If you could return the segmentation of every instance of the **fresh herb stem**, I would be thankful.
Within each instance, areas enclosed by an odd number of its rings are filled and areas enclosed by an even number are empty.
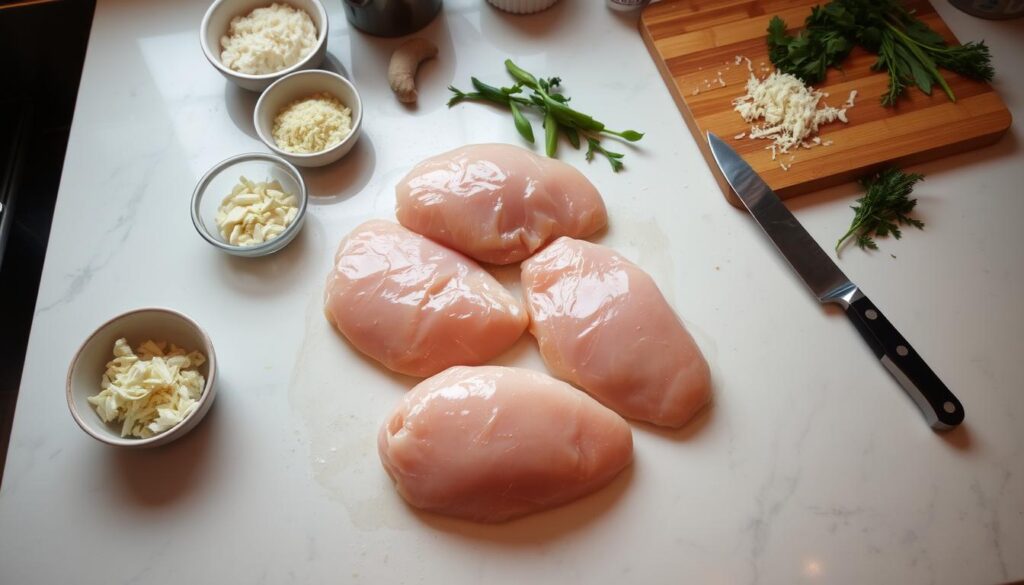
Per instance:
[[[600,141],[589,136],[585,136],[589,147],[586,153],[586,160],[591,161],[594,157],[595,153],[600,153],[608,159],[614,172],[620,171],[623,167],[621,160],[624,155],[620,153],[613,152],[606,149],[601,145]]]
[[[956,101],[954,93],[931,58],[925,54],[923,49],[927,46],[915,41],[890,22],[886,22],[888,29],[903,41],[905,46],[918,60],[923,65],[934,80],[938,82],[952,103]],[[930,93],[929,90],[924,93]]]
[[[580,137],[578,131],[574,128],[570,126],[563,126],[562,129],[571,145],[576,149],[580,149]]]
[[[515,127],[521,136],[530,143],[534,143],[534,136],[531,123],[522,114],[516,102],[511,100],[508,104],[512,113]]]
[[[601,131],[606,134],[619,137],[630,142],[635,142],[640,140],[645,135],[642,133],[631,130],[627,130],[619,132],[606,130]]]
[[[548,110],[545,115],[544,121],[545,137],[545,149],[548,157],[554,157],[557,151],[558,133],[558,124],[554,116],[550,110]]]
[[[531,74],[520,68],[510,59],[506,59],[504,63],[510,75],[519,82],[535,91],[539,89],[539,85],[537,79]]]
[[[974,79],[990,81],[994,76],[989,49],[983,42],[951,46],[898,0],[832,0],[823,5],[815,6],[805,22],[805,28],[796,35],[787,33],[785,22],[778,17],[772,18],[767,31],[770,58],[780,71],[797,76],[808,84],[823,81],[829,67],[838,67],[857,44],[879,56],[872,69],[888,72],[889,80],[887,92],[881,97],[883,105],[894,106],[909,85],[915,85],[924,93],[929,94],[936,83],[952,102],[956,100],[954,92],[940,70],[946,69]]]
[[[572,148],[580,149],[582,145],[581,138],[586,140],[588,147],[585,158],[590,162],[598,153],[606,158],[615,173],[625,167],[621,161],[625,154],[608,150],[601,145],[601,135],[610,136],[632,143],[642,140],[644,134],[634,130],[613,131],[608,129],[604,123],[568,105],[570,99],[560,92],[561,79],[557,77],[539,78],[507,59],[505,63],[506,70],[515,82],[511,87],[496,87],[482,82],[475,77],[470,77],[474,92],[465,92],[453,86],[448,86],[453,95],[448,102],[449,108],[465,101],[483,101],[506,107],[510,110],[516,130],[531,145],[535,140],[532,125],[524,113],[528,110],[534,110],[542,116],[545,133],[545,151],[548,157],[554,157],[557,152],[559,134],[564,134]],[[524,89],[529,90],[529,95],[522,94]]]

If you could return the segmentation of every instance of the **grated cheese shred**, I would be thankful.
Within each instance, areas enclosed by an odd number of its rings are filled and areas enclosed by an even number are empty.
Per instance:
[[[112,361],[108,362],[100,384],[101,390],[98,394],[87,398],[104,422],[121,422],[121,437],[149,438],[174,427],[198,407],[198,401],[205,386],[205,379],[197,370],[207,359],[198,351],[187,352],[173,344],[148,340],[133,351],[125,339],[120,337],[114,344]]]
[[[317,30],[308,13],[288,5],[276,3],[258,8],[243,16],[237,16],[231,20],[227,33],[221,39],[221,62],[230,69],[247,74],[260,75],[273,73],[287,68],[299,62],[316,49]]]
[[[779,153],[786,153],[795,148],[810,148],[819,144],[815,136],[821,126],[838,120],[847,124],[846,110],[852,106],[856,96],[856,90],[852,91],[846,103],[840,109],[821,103],[827,94],[809,87],[793,75],[775,71],[762,80],[751,74],[746,86],[747,94],[733,101],[734,108],[746,122],[752,123],[749,133],[750,138],[773,140],[770,146],[773,161]],[[757,120],[764,120],[758,125]]]
[[[352,118],[350,109],[334,96],[327,93],[318,93],[306,98],[294,101],[277,114],[273,123],[272,134],[278,148],[287,152],[306,154],[323,151],[338,144],[352,132]]]

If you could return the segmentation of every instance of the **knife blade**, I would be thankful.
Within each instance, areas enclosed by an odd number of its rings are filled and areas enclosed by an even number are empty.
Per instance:
[[[713,133],[707,131],[707,138],[713,157],[730,186],[774,245],[820,302],[839,304],[881,363],[893,376],[918,406],[933,430],[949,430],[960,424],[964,418],[963,406],[914,349],[861,290],[845,275],[795,218],[778,197],[742,157]]]

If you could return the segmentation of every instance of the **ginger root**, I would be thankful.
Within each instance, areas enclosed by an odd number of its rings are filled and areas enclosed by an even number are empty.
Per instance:
[[[415,84],[415,75],[419,66],[423,61],[435,57],[438,52],[437,46],[428,40],[421,38],[413,38],[400,45],[394,52],[391,57],[388,69],[388,75],[389,85],[401,103],[413,103],[417,101],[418,93]]]

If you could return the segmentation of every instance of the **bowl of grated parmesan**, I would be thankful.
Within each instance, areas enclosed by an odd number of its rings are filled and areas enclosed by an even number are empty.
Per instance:
[[[274,153],[295,165],[305,167],[320,167],[334,162],[349,152],[358,140],[362,119],[362,106],[359,94],[351,82],[336,73],[320,70],[294,72],[278,80],[265,90],[257,102],[254,113],[254,125],[259,137]]]
[[[208,9],[200,26],[200,43],[207,60],[225,77],[243,89],[260,92],[278,79],[292,72],[319,67],[326,55],[328,28],[328,18],[321,0],[215,0]]]
[[[215,397],[216,357],[210,337],[194,320],[180,312],[165,308],[149,307],[132,310],[118,315],[99,326],[80,347],[72,360],[66,379],[66,398],[73,418],[86,433],[105,444],[120,447],[150,447],[166,444],[184,435],[197,425],[211,407]]]

